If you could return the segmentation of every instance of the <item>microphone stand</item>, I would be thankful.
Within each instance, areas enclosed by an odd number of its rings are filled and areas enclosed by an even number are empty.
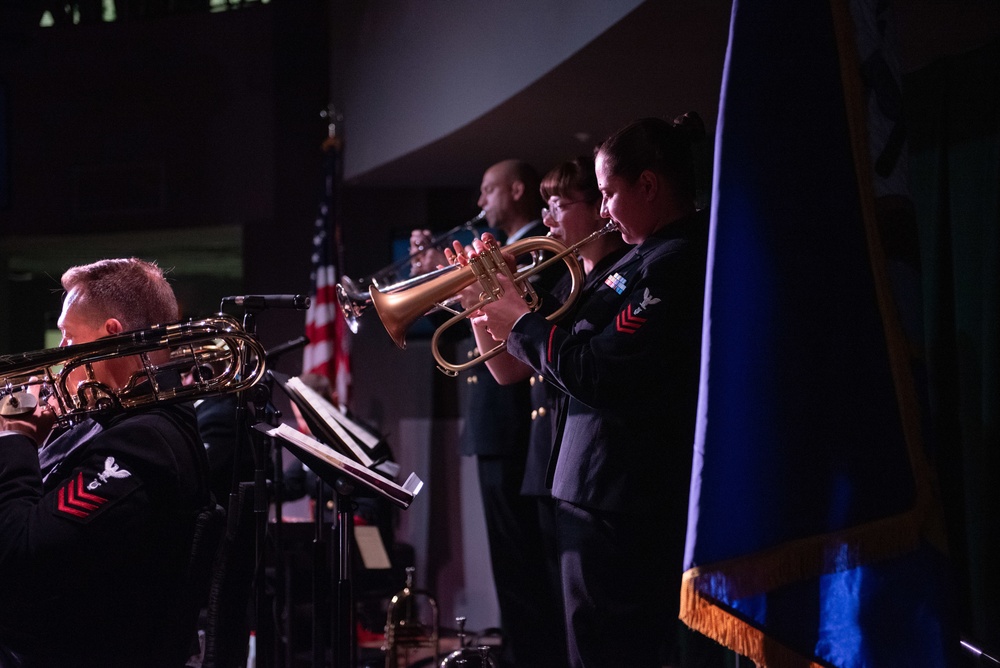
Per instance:
[[[253,430],[254,489],[253,510],[255,521],[255,565],[254,630],[256,638],[256,668],[271,668],[275,654],[274,631],[270,624],[265,623],[267,608],[266,567],[266,541],[269,505],[267,470],[266,464],[269,460],[269,438],[258,430]],[[310,304],[309,298],[299,295],[249,295],[223,298],[219,308],[222,313],[225,303],[234,303],[244,308],[242,325],[245,333],[251,336],[256,334],[256,312],[270,307],[281,308],[308,309]],[[265,384],[259,384],[253,388],[254,417],[256,423],[268,423],[268,408],[271,396],[270,388]],[[246,393],[245,389],[237,394],[237,425],[248,425]]]
[[[254,502],[253,507],[255,522],[255,580],[256,584],[255,597],[256,668],[270,668],[274,656],[275,632],[266,621],[267,616],[266,557],[267,532],[269,500],[266,464],[269,460],[269,439],[262,437],[258,431],[254,439]],[[258,385],[255,389],[254,405],[255,409],[255,423],[267,422],[266,407],[271,395],[269,389],[263,385]]]
[[[315,480],[314,507],[313,571],[312,588],[312,666],[319,668],[326,665],[326,649],[330,626],[330,617],[327,604],[330,588],[330,574],[328,561],[327,534],[325,515],[324,481],[317,475]]]
[[[256,664],[257,668],[270,668],[273,654],[272,634],[264,620],[264,612],[267,608],[266,603],[265,554],[268,509],[269,505],[266,464],[268,460],[268,445],[265,438],[259,431],[254,431],[251,444],[254,466],[253,489],[253,511],[255,532],[254,611],[254,623]],[[254,391],[255,423],[266,420],[265,407],[270,397],[268,389],[259,385]],[[238,394],[237,409],[237,424],[248,424],[248,416],[246,390]],[[243,314],[243,329],[249,335],[255,335],[256,331],[255,309],[248,306]]]
[[[278,645],[283,649],[275,655],[277,668],[285,668],[293,663],[291,652],[291,624],[292,612],[286,590],[286,566],[284,552],[283,525],[284,467],[281,447],[273,447],[274,491],[274,533],[275,603],[274,608],[280,616],[277,622],[277,627],[280,631]],[[308,337],[300,336],[266,351],[266,366],[270,368],[277,364],[278,358],[285,353],[300,349],[309,343]],[[270,391],[274,377],[268,372],[265,376]],[[280,417],[280,413],[275,409],[272,414],[276,422]]]
[[[337,589],[337,617],[334,662],[334,666],[343,666],[352,667],[356,665],[356,630],[354,618],[354,608],[351,561],[351,538],[353,534],[353,514],[350,498],[354,491],[354,485],[343,477],[339,477],[336,486],[336,510],[338,534],[338,553],[339,557]]]

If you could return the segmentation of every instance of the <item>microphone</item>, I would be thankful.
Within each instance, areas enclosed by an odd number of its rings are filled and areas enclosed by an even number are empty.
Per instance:
[[[311,341],[304,335],[297,338],[275,346],[266,352],[266,361],[273,364],[279,356],[296,349],[301,348],[308,344]]]
[[[270,308],[279,308],[305,310],[310,307],[310,298],[305,295],[245,295],[243,296],[230,296],[222,298],[222,303],[233,303],[239,306],[243,306],[248,309],[259,310]]]

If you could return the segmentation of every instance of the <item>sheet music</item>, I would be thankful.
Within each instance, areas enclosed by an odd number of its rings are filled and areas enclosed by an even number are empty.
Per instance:
[[[355,525],[354,530],[355,542],[366,569],[391,569],[391,562],[380,535],[378,527],[365,525]]]
[[[302,398],[316,414],[336,435],[341,442],[350,449],[360,463],[366,467],[370,467],[374,461],[359,443],[364,443],[370,450],[378,443],[378,439],[370,435],[359,426],[349,420],[336,407],[307,385],[299,377],[291,377],[284,383],[287,387]],[[353,424],[353,430],[349,432],[344,423]]]
[[[344,473],[374,490],[379,492],[403,508],[407,507],[422,488],[423,483],[415,473],[411,473],[404,484],[400,485],[359,464],[310,436],[286,424],[279,424],[276,428],[259,422],[255,428],[270,436],[280,438],[294,448],[320,463]],[[323,471],[315,465],[310,466],[322,478]]]
[[[368,450],[372,450],[380,443],[380,438],[376,435],[371,433],[360,424],[348,417],[346,413],[326,401],[326,403],[329,408],[329,413],[331,418],[337,421],[343,426],[350,431],[353,436],[364,444]]]

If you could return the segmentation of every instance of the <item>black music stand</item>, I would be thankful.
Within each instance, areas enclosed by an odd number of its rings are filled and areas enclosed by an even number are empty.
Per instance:
[[[406,510],[424,483],[412,472],[404,484],[400,485],[310,436],[286,424],[273,427],[259,423],[255,429],[274,438],[282,439],[290,451],[336,491],[337,500],[339,572],[337,585],[334,665],[348,667],[356,665],[356,635],[354,621],[350,542],[353,530],[353,516],[350,510],[349,498],[357,492],[364,491],[382,496],[398,507]],[[336,443],[342,451],[352,451],[348,443]]]

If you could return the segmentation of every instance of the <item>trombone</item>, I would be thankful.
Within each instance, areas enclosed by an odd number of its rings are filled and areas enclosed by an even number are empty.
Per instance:
[[[572,307],[581,292],[583,283],[583,269],[576,253],[580,248],[601,236],[618,229],[613,221],[608,221],[605,225],[578,242],[567,247],[557,240],[549,237],[530,237],[518,240],[504,249],[516,256],[530,253],[549,252],[552,256],[512,272],[502,255],[500,245],[495,242],[488,243],[484,251],[471,257],[467,265],[453,265],[443,268],[439,274],[411,287],[387,292],[372,286],[369,291],[370,301],[374,306],[384,327],[398,347],[405,350],[405,332],[417,319],[440,307],[456,314],[436,329],[432,338],[432,352],[441,371],[451,376],[498,355],[506,349],[505,341],[464,363],[451,363],[441,354],[438,343],[444,331],[470,316],[487,304],[498,299],[504,293],[497,279],[501,272],[508,277],[532,311],[537,310],[542,303],[527,279],[558,262],[566,263],[572,282],[569,295],[562,305],[546,318],[551,321],[558,320]],[[450,309],[446,304],[478,280],[483,289],[478,303],[460,312]]]
[[[243,329],[235,319],[222,313],[200,320],[190,320],[123,333],[87,343],[10,355],[0,355],[0,415],[9,416],[33,412],[39,401],[45,401],[60,424],[67,425],[98,413],[126,410],[161,403],[171,403],[242,391],[256,384],[264,375],[266,354],[261,344]],[[140,367],[122,387],[114,388],[98,380],[94,375],[93,364],[124,357],[136,357]],[[168,373],[191,372],[191,383],[179,386],[163,381]],[[83,380],[72,387],[70,379],[76,370],[82,370]]]
[[[411,276],[408,270],[416,257],[427,250],[447,246],[461,234],[472,231],[475,237],[477,229],[485,219],[486,211],[482,210],[479,214],[465,222],[445,232],[435,235],[424,245],[418,248],[408,256],[401,258],[368,277],[356,280],[344,275],[335,287],[339,306],[352,332],[357,334],[359,326],[359,318],[371,303],[368,290],[373,287],[384,293],[398,292],[424,282],[445,272],[449,267],[433,270],[417,276]]]

